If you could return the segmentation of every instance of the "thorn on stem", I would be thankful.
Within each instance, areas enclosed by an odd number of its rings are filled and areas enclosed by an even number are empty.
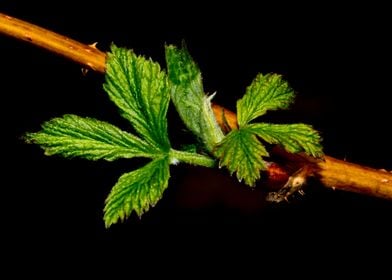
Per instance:
[[[81,68],[82,75],[85,76],[86,76],[89,71],[89,69],[85,68]]]
[[[98,43],[99,42],[94,42],[94,43],[87,45],[92,48],[97,49],[97,47],[96,47]]]

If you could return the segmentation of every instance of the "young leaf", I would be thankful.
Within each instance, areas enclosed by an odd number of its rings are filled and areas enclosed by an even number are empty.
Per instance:
[[[237,103],[237,111],[238,123],[240,127],[245,125],[256,118],[266,113],[267,110],[286,109],[292,103],[294,95],[293,90],[289,87],[288,83],[283,80],[280,75],[274,74],[268,74],[266,75],[258,74],[252,84],[248,87],[244,96]]]
[[[248,129],[267,142],[273,144],[279,144],[283,146],[286,150],[290,152],[295,153],[303,151],[310,155],[316,157],[320,157],[323,155],[322,148],[320,141],[321,139],[318,133],[309,125],[298,123],[300,124],[277,124],[257,123],[247,126],[247,130]]]
[[[254,186],[256,180],[260,179],[260,171],[266,169],[265,163],[262,159],[262,156],[268,156],[268,153],[263,145],[259,141],[255,135],[252,132],[245,129],[241,129],[237,130],[234,130],[227,134],[222,142],[216,147],[216,154],[220,159],[220,166],[226,166],[231,173],[235,172],[238,179],[240,181],[244,180],[247,185]]]
[[[171,98],[181,118],[189,130],[191,131],[202,140],[208,150],[211,152],[214,146],[223,139],[223,134],[219,126],[216,121],[214,114],[211,107],[211,100],[212,96],[208,97],[204,93],[202,82],[201,73],[198,67],[190,55],[185,47],[179,49],[172,45],[166,46],[166,57],[169,79],[171,83]]]
[[[322,148],[320,144],[320,137],[316,131],[310,126],[304,124],[278,125],[261,123],[253,124],[249,124],[249,122],[266,113],[267,110],[286,109],[293,100],[294,93],[287,83],[283,81],[279,75],[273,74],[269,74],[265,75],[259,74],[248,88],[245,95],[237,103],[237,113],[239,129],[229,133],[217,147],[216,155],[220,158],[220,164],[227,167],[231,173],[236,172],[237,177],[240,181],[243,177],[246,184],[252,186],[259,177],[260,171],[266,168],[262,156],[269,156],[264,147],[259,141],[256,136],[258,136],[267,142],[273,144],[280,144],[290,152],[297,152],[304,151],[309,154],[316,157],[322,156]]]
[[[167,122],[166,117],[170,96],[166,74],[160,68],[159,64],[136,55],[133,51],[119,48],[113,45],[107,59],[106,80],[104,87],[112,101],[120,108],[124,117],[129,120],[139,134],[150,143],[158,147],[163,151],[168,151],[170,147],[167,130]]]
[[[162,196],[163,192],[167,188],[170,175],[169,172],[169,156],[154,160],[141,168],[121,176],[109,195],[106,200],[106,204],[104,210],[104,219],[106,228],[120,220],[122,221],[130,215],[134,210],[140,217],[144,212],[148,211],[150,206],[154,206]]]
[[[84,118],[74,115],[65,115],[61,118],[55,118],[43,124],[41,132],[33,133],[28,133],[25,137],[28,142],[32,142],[41,146],[45,151],[45,155],[51,155],[58,154],[67,157],[80,157],[92,160],[103,159],[110,161],[120,158],[145,157],[152,158],[156,156],[157,150],[146,142],[131,134],[123,131],[116,127],[108,123],[89,118]]]

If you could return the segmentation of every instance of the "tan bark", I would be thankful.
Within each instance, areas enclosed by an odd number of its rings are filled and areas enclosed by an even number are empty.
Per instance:
[[[314,175],[327,187],[388,199],[392,199],[392,173],[385,171],[373,169],[326,156],[324,161],[316,161],[304,155],[295,155],[283,152],[280,150],[274,150],[288,162],[301,162],[301,165],[311,165]],[[105,66],[106,54],[96,49],[94,45],[86,45],[78,42],[71,39],[18,19],[0,13],[0,32],[49,50],[74,61],[90,69],[103,73],[105,72]],[[218,105],[213,104],[213,109],[217,119],[224,130],[236,128],[237,124],[236,115],[232,112]]]

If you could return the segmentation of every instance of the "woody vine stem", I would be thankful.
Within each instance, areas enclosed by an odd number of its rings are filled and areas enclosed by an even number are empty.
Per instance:
[[[382,170],[378,170],[333,158],[325,155],[324,160],[315,160],[303,154],[291,154],[277,148],[272,151],[273,155],[281,159],[283,165],[296,166],[297,169],[306,170],[306,176],[311,175],[317,178],[325,187],[364,194],[367,195],[392,200],[392,173]],[[0,33],[5,34],[38,46],[58,54],[74,61],[82,65],[82,66],[101,73],[105,73],[106,63],[106,54],[100,51],[93,45],[86,45],[32,24],[0,13]],[[234,113],[216,104],[213,104],[213,110],[219,125],[232,129],[237,127],[237,119]]]

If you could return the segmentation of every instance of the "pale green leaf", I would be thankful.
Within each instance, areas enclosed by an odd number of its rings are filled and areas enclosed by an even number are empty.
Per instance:
[[[131,122],[135,129],[145,140],[154,145],[158,146],[161,150],[168,151],[170,147],[167,130],[167,122],[166,117],[170,96],[166,74],[160,68],[159,64],[136,55],[133,51],[117,47],[113,45],[111,49],[111,53],[108,53],[104,88],[113,102],[120,108],[123,116]]]
[[[260,179],[260,171],[266,169],[266,165],[261,156],[268,156],[268,153],[264,147],[253,133],[245,129],[232,130],[217,147],[216,150],[216,154],[220,159],[220,166],[226,166],[231,173],[235,172],[238,179],[240,181],[244,180],[247,185],[254,186],[256,180]]]
[[[189,130],[202,140],[209,151],[212,151],[213,147],[223,139],[223,134],[216,120],[211,107],[211,97],[206,96],[203,89],[201,73],[198,67],[190,55],[185,47],[179,49],[172,45],[166,47],[166,57],[169,79],[171,83],[171,98],[181,118]]]
[[[268,110],[286,109],[292,103],[294,96],[293,90],[289,87],[288,83],[283,80],[280,75],[274,74],[268,74],[266,75],[258,74],[255,79],[247,89],[245,95],[237,103],[237,111],[238,123],[240,127],[245,125],[256,118],[263,115]]]
[[[320,145],[321,138],[318,133],[309,125],[299,123],[297,124],[278,124],[258,123],[256,124],[252,124],[247,127],[248,129],[267,142],[273,144],[279,144],[283,146],[287,151],[294,153],[301,152],[303,151],[312,156],[316,157],[320,157],[323,155],[322,148],[321,143]]]
[[[169,171],[169,157],[165,157],[154,160],[143,167],[121,176],[116,184],[112,189],[106,200],[106,204],[104,210],[104,219],[106,228],[120,220],[122,221],[128,217],[134,210],[139,217],[145,212],[149,210],[150,206],[154,206],[159,201],[168,185],[168,181],[170,176]]]
[[[80,157],[93,160],[104,159],[111,161],[120,158],[147,157],[153,158],[157,151],[147,143],[132,134],[125,132],[114,126],[108,123],[89,118],[84,118],[74,115],[65,115],[61,118],[55,118],[43,124],[41,132],[33,133],[28,133],[25,137],[27,141],[40,145],[45,151],[45,155],[51,155],[58,154],[67,157]]]

